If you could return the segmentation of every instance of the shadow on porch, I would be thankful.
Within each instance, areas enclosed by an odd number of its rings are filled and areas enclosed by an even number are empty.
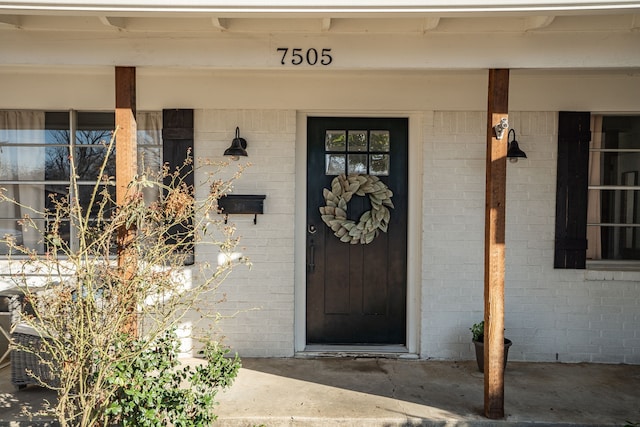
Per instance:
[[[505,420],[487,420],[483,415],[483,376],[472,361],[456,362],[366,358],[301,358],[259,359],[245,358],[238,378],[231,389],[219,394],[218,420],[216,426],[228,427],[245,426],[314,426],[394,427],[427,426],[567,426],[623,426],[626,421],[640,422],[640,365],[573,364],[509,362],[505,375]],[[31,420],[23,414],[24,409],[37,410],[43,407],[45,401],[54,401],[55,393],[32,386],[18,392],[10,382],[10,367],[0,369],[0,426],[48,426],[53,424],[45,418]],[[198,363],[199,359],[188,359],[185,363]]]
[[[219,426],[250,426],[254,425],[277,426],[412,426],[427,425],[432,426],[545,425],[623,426],[626,421],[640,422],[640,366],[626,365],[539,363],[509,362],[505,376],[505,419],[500,421],[488,420],[483,415],[483,376],[472,361],[456,362],[361,358],[350,359],[338,358],[296,359],[244,359],[240,375],[232,389],[220,395]]]

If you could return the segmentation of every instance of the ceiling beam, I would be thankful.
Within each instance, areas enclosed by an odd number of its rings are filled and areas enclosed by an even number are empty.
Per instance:
[[[100,16],[99,18],[103,25],[110,27],[115,29],[122,30],[126,29],[126,18],[120,17],[119,17]]]
[[[322,18],[321,25],[321,31],[323,32],[327,32],[331,29],[332,19],[330,18]]]
[[[554,20],[556,16],[532,16],[525,18],[524,30],[529,31],[542,29],[548,27]]]
[[[212,17],[212,25],[217,29],[221,31],[227,31],[228,29],[228,20],[226,19],[221,18],[217,17]]]
[[[16,29],[21,28],[21,22],[20,17],[19,17],[15,15],[1,15],[0,18],[0,28],[14,28]]]
[[[427,32],[436,29],[440,22],[440,17],[428,17],[423,20],[423,32]]]

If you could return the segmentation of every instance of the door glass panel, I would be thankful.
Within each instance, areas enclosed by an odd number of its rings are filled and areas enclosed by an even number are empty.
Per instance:
[[[326,151],[345,151],[346,145],[346,131],[342,130],[327,130],[325,136],[325,147]]]
[[[368,157],[370,157],[370,174],[373,175],[384,176],[388,176],[389,172],[390,158],[388,154],[372,154]]]
[[[348,154],[348,174],[367,174],[367,154]]]
[[[344,154],[326,154],[326,162],[325,175],[337,175],[345,173],[346,155]]]
[[[360,152],[367,151],[367,131],[354,130],[350,130],[348,134],[348,152]]]
[[[370,131],[370,150],[372,151],[385,152],[389,152],[390,148],[390,142],[389,131]]]
[[[380,176],[389,176],[390,170],[390,132],[386,130],[325,130],[325,175],[338,175],[343,173],[354,174],[368,174]]]

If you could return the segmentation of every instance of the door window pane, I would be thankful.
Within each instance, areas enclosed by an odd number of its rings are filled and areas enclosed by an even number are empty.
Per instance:
[[[346,145],[346,131],[342,130],[327,130],[325,136],[325,147],[326,151],[345,151]]]
[[[367,174],[367,154],[348,154],[348,174]]]
[[[344,154],[326,154],[326,175],[337,175],[345,173],[346,155]]]
[[[367,131],[353,130],[348,131],[348,152],[363,152],[367,151]]]
[[[337,175],[342,173],[355,174],[368,174],[380,176],[388,176],[390,172],[390,148],[390,134],[388,130],[326,130],[325,135],[325,171],[327,175]],[[342,154],[345,150],[348,154]]]
[[[390,140],[389,131],[376,131],[372,130],[370,133],[371,146],[370,149],[371,151],[382,152],[389,152],[390,148]]]
[[[370,154],[370,174],[380,176],[389,176],[390,157],[388,154]]]

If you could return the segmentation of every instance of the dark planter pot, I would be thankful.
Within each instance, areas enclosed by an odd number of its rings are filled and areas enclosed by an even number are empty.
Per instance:
[[[480,372],[484,373],[484,343],[479,341],[473,341],[475,348],[477,364]],[[504,367],[506,368],[507,361],[509,348],[512,344],[511,340],[504,338]]]

